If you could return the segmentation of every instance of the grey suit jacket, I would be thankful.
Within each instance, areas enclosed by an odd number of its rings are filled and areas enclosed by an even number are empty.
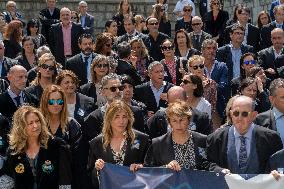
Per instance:
[[[201,51],[201,47],[203,42],[205,39],[209,39],[213,37],[210,34],[203,31],[202,32],[200,39],[196,39],[193,32],[190,32],[188,35],[193,48],[197,49],[197,50]]]
[[[84,28],[86,34],[87,33],[92,34],[93,36],[94,32],[94,16],[90,15],[91,14],[86,13],[85,22],[85,24],[83,28]],[[81,15],[80,16],[81,18]]]

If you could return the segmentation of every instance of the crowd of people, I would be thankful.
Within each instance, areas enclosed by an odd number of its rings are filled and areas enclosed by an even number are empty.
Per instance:
[[[25,20],[15,1],[8,1],[4,12],[0,14],[0,189],[52,189],[65,188],[80,189],[99,188],[99,175],[105,164],[110,163],[129,167],[130,171],[134,172],[144,167],[163,167],[178,171],[183,169],[215,171],[225,174],[259,174],[270,173],[278,180],[283,173],[284,162],[284,0],[272,1],[270,11],[263,10],[258,15],[255,27],[251,19],[251,9],[242,4],[236,4],[231,20],[220,0],[201,0],[198,17],[194,2],[190,0],[178,0],[173,12],[175,16],[175,26],[170,26],[174,21],[167,16],[171,13],[167,0],[157,0],[150,15],[133,12],[131,1],[121,0],[116,14],[105,22],[105,31],[95,35],[94,16],[88,13],[88,4],[84,1],[79,2],[77,10],[71,10],[67,7],[58,8],[55,0],[46,0],[47,6],[30,20]]]

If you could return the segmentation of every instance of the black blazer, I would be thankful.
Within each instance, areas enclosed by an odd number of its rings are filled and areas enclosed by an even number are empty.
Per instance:
[[[83,133],[83,137],[88,141],[92,140],[92,139],[100,134],[102,130],[103,125],[103,121],[105,112],[105,106],[103,106],[90,113],[85,119],[84,122],[84,127],[82,127]],[[133,128],[141,132],[145,132],[146,131],[144,121],[144,112],[139,107],[131,106],[130,107],[134,115],[134,119]]]
[[[7,80],[6,75],[7,77],[7,74],[12,66],[16,65],[18,63],[17,60],[12,59],[4,56],[3,58],[2,67],[2,73],[0,73],[0,77]]]
[[[168,133],[160,137],[153,139],[152,145],[150,146],[145,158],[145,163],[144,161],[145,166],[148,166],[155,167],[167,165],[169,163],[173,160],[175,160],[175,156],[173,147],[172,134],[171,132]],[[195,156],[196,168],[196,169],[201,170],[208,170],[208,166],[209,164],[205,156],[202,156],[200,152],[200,148],[205,148],[206,144],[206,135],[201,134],[193,131],[191,131],[193,139]]]
[[[283,54],[279,56],[275,59],[275,64],[274,62],[275,66],[276,69],[281,67],[284,66],[284,54]]]
[[[65,64],[65,69],[70,70],[75,73],[80,81],[80,83],[78,84],[82,85],[88,82],[87,75],[87,67],[82,58],[81,53],[79,53],[72,57],[67,60]],[[95,58],[96,54],[92,53],[90,56],[92,57],[92,61]]]
[[[222,36],[221,35],[224,30],[226,26],[226,22],[228,21],[229,17],[229,15],[227,11],[220,10],[217,16],[216,20],[214,20],[213,13],[213,11],[207,12],[205,15],[205,31],[210,34],[213,36],[211,37],[216,37],[218,35]]]
[[[277,131],[276,125],[276,121],[273,113],[271,109],[265,112],[261,112],[263,113],[258,114],[254,122],[256,123],[254,124],[260,125],[267,128],[272,130]]]
[[[84,119],[92,112],[96,109],[96,107],[94,103],[94,99],[92,98],[77,92],[76,95],[76,101],[74,113],[74,117],[82,126],[84,123]]]
[[[269,162],[268,168],[268,172],[273,170],[277,170],[279,168],[284,168],[284,149],[281,150],[275,153],[270,157]]]
[[[274,54],[273,46],[272,46],[270,47],[269,47],[260,51],[257,53],[258,57],[258,64],[265,69],[266,69],[270,68],[275,69],[275,65],[274,62],[276,58]]]
[[[119,75],[126,74],[131,77],[134,82],[135,87],[136,85],[140,85],[142,83],[141,80],[141,79],[138,73],[132,64],[131,64],[124,60],[120,59],[118,61],[118,65],[116,69],[116,73]]]
[[[231,81],[233,78],[233,63],[231,49],[230,45],[226,45],[217,49],[216,58],[218,61],[226,63],[226,64],[228,68],[228,81]],[[243,45],[242,43],[241,48],[241,53],[244,54],[248,52],[254,53],[253,47],[248,45]]]
[[[49,34],[49,45],[52,53],[55,57],[57,62],[61,63],[63,66],[65,62],[64,52],[64,48],[63,37],[62,27],[61,23],[57,23],[52,25]],[[81,25],[80,24],[72,23],[71,34],[71,44],[72,56],[76,55],[76,54],[80,53],[80,50],[78,44],[78,40],[82,33],[83,35],[84,31]]]
[[[94,103],[96,104],[97,99],[97,95],[95,83],[91,82],[89,82],[81,86],[80,87],[80,93],[84,94],[85,95],[94,99]]]
[[[201,51],[202,44],[204,40],[209,39],[213,38],[211,37],[213,36],[209,34],[202,30],[201,32],[200,39],[196,39],[194,35],[194,32],[190,32],[188,35],[193,48],[199,51]]]
[[[68,147],[64,141],[58,138],[53,138],[48,141],[48,149],[41,147],[38,155],[36,167],[37,174],[36,175],[36,180],[38,189],[58,189],[60,185],[71,185],[71,166],[70,168],[71,158],[70,151]],[[31,167],[28,159],[25,153],[13,155],[9,153],[6,161],[4,165],[4,173],[13,178],[15,183],[15,189],[33,189],[34,179]],[[43,170],[42,166],[46,165],[46,161],[50,161],[54,168],[51,173],[47,173]],[[17,169],[24,166],[24,169],[22,173]]]
[[[166,22],[161,21],[160,20],[159,25],[158,31],[167,35],[170,37],[171,37],[171,24],[169,20]]]
[[[155,138],[163,135],[167,133],[168,123],[166,116],[165,108],[162,108],[153,115],[148,121],[147,123],[149,128],[149,134],[151,138]],[[191,124],[195,124],[195,129],[194,131],[207,135],[211,133],[212,131],[212,126],[210,123],[209,119],[208,114],[204,113],[194,108],[192,110]]]
[[[84,31],[85,29],[85,33],[89,33],[89,34],[93,35],[94,31],[94,16],[90,15],[91,14],[86,13],[85,18],[85,26]]]
[[[103,137],[104,136],[100,135],[90,141],[90,150],[89,155],[88,164],[87,168],[89,172],[91,172],[93,184],[98,189],[97,172],[95,168],[95,162],[97,159],[101,159],[105,162],[114,164],[115,162],[113,158],[113,156],[110,145],[109,144],[105,151],[103,145]],[[138,131],[134,130],[133,130],[135,134],[135,139],[133,144],[131,144],[131,141],[128,137],[127,142],[127,146],[125,154],[125,158],[123,164],[125,166],[129,166],[134,163],[138,163],[143,164],[145,156],[150,144],[150,141],[148,136]]]
[[[32,68],[26,57],[27,56],[20,54],[22,55],[20,55],[15,58],[18,62],[18,64],[22,66],[28,71],[32,69]],[[37,61],[37,57],[35,57],[35,62],[36,60],[35,64],[38,64],[36,63]]]
[[[221,170],[228,167],[227,155],[227,151],[228,135],[230,126],[226,126],[217,130],[213,133],[208,136],[207,141],[207,157],[210,164],[210,171],[216,171],[221,172]],[[279,150],[283,148],[282,142],[280,136],[276,132],[266,128],[256,125],[254,129],[255,130],[256,144],[256,148],[258,156],[260,172],[258,173],[250,173],[253,174],[263,174],[267,172],[265,170],[270,156]]]
[[[0,109],[0,113],[6,117],[10,120],[11,120],[14,113],[17,109],[17,108],[13,100],[8,93],[8,90],[0,95],[0,105],[1,103]],[[31,94],[27,92],[23,91],[24,95],[24,103],[27,103],[36,107],[39,105],[39,101],[36,97]]]
[[[269,47],[272,46],[271,37],[271,31],[276,28],[276,22],[274,21],[262,27],[261,31],[260,32],[260,39],[261,37],[260,43],[261,49],[264,49]],[[284,30],[284,25],[282,25],[282,29]]]
[[[0,155],[3,157],[7,156],[6,155],[7,150],[9,146],[8,139],[8,135],[10,132],[11,126],[10,128],[9,120],[1,114],[0,115],[0,143],[1,141],[0,150]],[[1,174],[1,167],[0,169],[0,176]]]
[[[33,95],[39,99],[40,101],[43,91],[43,89],[40,84],[38,85],[32,85],[26,88],[25,87],[25,91]]]
[[[192,26],[192,19],[191,17],[190,22],[186,22],[185,23],[184,18],[177,20],[175,24],[175,31],[177,31],[181,29],[183,29],[189,33],[193,31]]]
[[[147,106],[147,110],[155,112],[159,110],[160,107],[167,107],[167,101],[163,100],[160,99],[159,104],[159,106],[157,105],[154,94],[150,86],[150,82],[145,82],[147,83],[144,83],[135,87],[134,98],[135,99],[138,101],[142,102]],[[163,93],[167,93],[168,90],[174,85],[168,82],[166,82],[166,84],[164,87]]]
[[[13,59],[17,57],[22,50],[22,46],[18,43],[14,41],[9,40],[5,40],[3,41],[5,46],[4,56],[9,57],[7,58],[11,58]]]
[[[254,50],[253,52],[258,52],[256,51],[260,50],[260,33],[259,29],[255,26],[249,23],[248,24],[248,28],[247,45],[253,46]],[[228,44],[229,44],[231,40],[230,35],[231,28],[235,25],[230,25],[225,28],[222,36],[221,37],[223,41],[223,45]]]

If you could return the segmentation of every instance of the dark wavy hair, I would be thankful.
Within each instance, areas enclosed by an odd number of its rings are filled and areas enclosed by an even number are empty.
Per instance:
[[[30,36],[31,35],[30,28],[36,26],[38,26],[38,29],[36,34],[40,33],[39,32],[39,28],[40,24],[39,20],[35,19],[30,19],[32,20],[29,20],[27,24],[26,31],[27,35]]]
[[[178,48],[177,39],[177,34],[180,33],[184,33],[184,34],[186,38],[186,43],[188,48],[192,48],[192,47],[189,37],[187,33],[184,29],[179,29],[181,30],[177,30],[175,34],[174,40],[174,44],[176,48]]]
[[[106,41],[112,40],[113,42],[113,37],[112,39],[111,34],[105,32],[100,34],[99,34],[96,39],[94,51],[95,53],[102,54],[103,49],[104,45],[108,42]]]
[[[194,88],[193,95],[196,97],[202,97],[204,93],[204,87],[203,89],[202,79],[198,76],[194,74],[189,74],[189,77],[193,85],[194,83],[197,86],[195,90]]]

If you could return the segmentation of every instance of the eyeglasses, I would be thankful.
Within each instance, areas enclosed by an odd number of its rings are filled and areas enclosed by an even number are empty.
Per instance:
[[[239,117],[241,115],[243,117],[248,117],[248,115],[252,112],[243,111],[245,112],[235,111],[232,113],[234,117]]]
[[[246,65],[252,64],[251,65],[257,64],[256,63],[256,61],[254,60],[250,60],[242,62]]]
[[[201,25],[201,23],[192,23],[192,27],[193,26]]]
[[[169,50],[173,50],[174,46],[172,45],[168,46],[163,46],[160,48],[164,51]]]
[[[199,69],[197,68],[203,69],[204,68],[204,64],[199,64],[201,65],[189,66],[191,67],[195,70]]]
[[[216,3],[212,3],[212,5],[219,5],[219,3],[217,1]]]
[[[53,99],[49,99],[48,101],[48,105],[55,105],[55,103],[58,105],[63,105],[64,104],[64,100],[62,99],[56,99],[58,100]]]
[[[111,44],[105,44],[105,46],[110,47],[113,45]]]
[[[164,9],[160,9],[161,12],[164,12],[166,10]]]
[[[151,23],[147,23],[150,25],[159,25],[159,23],[158,22],[155,22]]]
[[[39,66],[44,69],[49,69],[50,71],[54,71],[56,69],[55,66],[51,66],[46,64],[43,64]]]
[[[184,83],[186,85],[193,82],[190,81],[185,79],[181,81],[183,82],[181,83]]]
[[[95,67],[98,68],[105,68],[109,67],[109,64],[96,64]]]
[[[77,21],[78,17],[71,17],[71,19],[76,19]]]
[[[112,92],[116,92],[118,88],[119,91],[123,91],[125,87],[122,85],[120,86],[113,86],[108,88],[104,88],[104,89],[108,89]]]
[[[189,9],[184,9],[184,12],[191,12],[193,10]]]

